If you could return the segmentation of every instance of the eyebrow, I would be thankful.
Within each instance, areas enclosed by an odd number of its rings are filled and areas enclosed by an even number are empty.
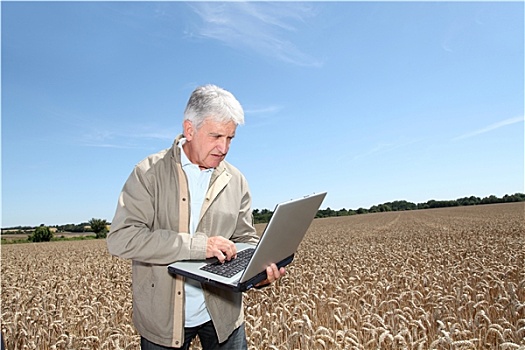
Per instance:
[[[209,136],[218,137],[224,137],[233,138],[235,137],[235,133],[232,135],[231,136],[229,135],[222,134],[214,132],[212,132],[208,133]]]

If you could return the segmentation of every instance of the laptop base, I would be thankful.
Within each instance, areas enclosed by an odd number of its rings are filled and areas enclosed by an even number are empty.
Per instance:
[[[172,275],[179,275],[193,279],[199,282],[214,286],[234,292],[244,292],[254,287],[259,283],[263,281],[268,277],[266,271],[263,271],[250,279],[246,281],[241,283],[233,284],[222,283],[218,281],[206,278],[202,276],[193,274],[189,272],[182,270],[177,269],[169,265],[168,270]],[[294,258],[294,253],[288,257],[275,264],[279,268],[284,267],[291,263]]]

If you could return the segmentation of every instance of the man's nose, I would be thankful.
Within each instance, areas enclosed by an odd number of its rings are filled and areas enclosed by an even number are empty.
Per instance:
[[[221,138],[218,143],[217,148],[222,154],[227,154],[228,150],[229,150],[230,140],[226,138]]]

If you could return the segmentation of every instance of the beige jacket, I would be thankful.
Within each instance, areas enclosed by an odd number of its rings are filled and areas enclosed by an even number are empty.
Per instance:
[[[181,165],[180,150],[177,145],[182,136],[178,136],[171,148],[150,156],[137,165],[126,182],[119,197],[117,209],[107,239],[108,250],[113,255],[132,260],[133,322],[139,333],[151,342],[170,347],[181,347],[184,337],[184,281],[182,277],[175,278],[167,272],[167,265],[177,260],[205,258],[206,241],[209,236],[221,235],[235,242],[255,243],[259,240],[252,223],[251,197],[247,181],[240,171],[225,161],[214,170],[202,209],[198,226],[193,239],[189,234],[190,201],[186,177]],[[216,329],[219,341],[223,342],[244,320],[241,293],[235,293],[208,286],[203,286],[207,307]]]

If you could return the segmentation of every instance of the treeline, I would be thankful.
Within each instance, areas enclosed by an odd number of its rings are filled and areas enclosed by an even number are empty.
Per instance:
[[[46,227],[53,234],[51,235],[62,233],[93,233],[98,237],[100,233],[106,233],[109,229],[110,224],[106,220],[93,218],[90,221],[78,224],[74,224],[56,225],[46,226],[43,224],[37,227],[25,226],[19,226],[6,228],[2,228],[2,233],[19,234],[33,234],[38,229],[42,227]]]
[[[41,242],[48,242],[53,240],[63,240],[67,238],[63,235],[57,239],[55,236],[56,233],[65,232],[73,232],[71,231],[59,231],[58,225],[48,227],[43,224],[34,228],[20,226],[12,228],[2,229],[2,234],[6,233],[15,234],[29,234],[26,239],[7,240],[2,237],[2,244],[9,243],[23,243],[32,242],[36,243]],[[106,238],[109,227],[108,222],[104,219],[93,218],[88,222],[77,225],[73,225],[75,229],[79,230],[80,233],[87,232],[92,232],[96,235],[93,237],[97,239],[102,238]],[[86,237],[82,235],[77,237],[73,237],[73,239],[84,238]],[[61,229],[70,228],[70,225],[64,225]],[[80,229],[81,224],[84,230],[80,231]]]
[[[53,232],[58,233],[66,233],[64,232],[73,233],[86,233],[93,232],[88,222],[78,224],[74,224],[56,225],[48,226]],[[12,234],[18,234],[16,233],[22,234],[29,233],[35,230],[37,227],[25,226],[15,226],[17,227],[2,228],[2,232],[5,233],[8,231]]]
[[[417,204],[403,200],[388,202],[382,204],[374,205],[368,209],[364,208],[359,208],[355,210],[351,209],[348,210],[344,208],[339,210],[334,210],[328,207],[327,209],[320,209],[317,213],[316,218],[344,216],[381,212],[398,211],[426,209],[462,206],[518,202],[525,201],[525,194],[521,193],[517,193],[512,195],[506,195],[500,198],[493,195],[482,198],[473,196],[460,198],[455,200],[430,200],[424,203]],[[267,223],[274,212],[265,209],[261,210],[255,209],[253,212],[255,223]]]
[[[424,203],[420,203],[416,204],[405,200],[401,200],[375,205],[367,209],[366,208],[334,210],[328,207],[327,209],[321,209],[316,213],[316,218],[346,216],[370,213],[396,211],[414,210],[449,207],[503,203],[520,202],[525,200],[525,194],[521,193],[517,193],[512,195],[505,195],[500,198],[493,195],[482,198],[473,196],[460,198],[453,200],[430,200]],[[49,227],[55,233],[67,232],[76,233],[86,233],[93,232],[98,233],[93,230],[92,226],[99,226],[98,221],[95,225],[91,225],[93,220],[101,221],[100,226],[105,227],[110,225],[110,223],[99,219],[93,219],[88,222],[77,224],[54,225]],[[272,216],[273,212],[267,209],[253,209],[254,223],[267,223]],[[21,233],[30,233],[35,230],[35,227],[25,226],[15,226],[17,227],[2,228],[2,233]],[[95,230],[100,232],[98,228]]]

